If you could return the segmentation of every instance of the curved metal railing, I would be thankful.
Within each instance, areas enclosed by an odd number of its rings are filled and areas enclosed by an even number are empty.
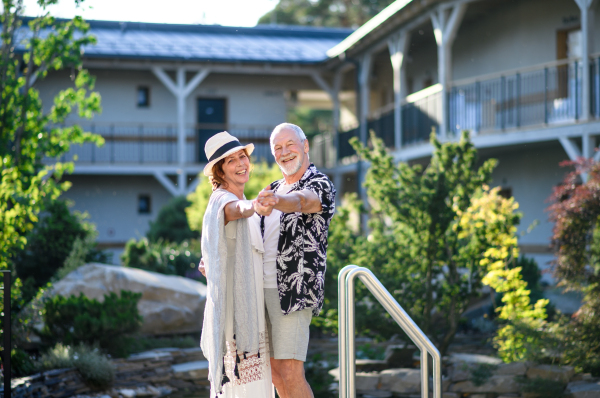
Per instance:
[[[441,379],[441,357],[438,350],[369,269],[349,264],[340,271],[338,281],[339,305],[338,309],[340,381],[339,386],[339,398],[356,398],[355,381],[355,306],[354,301],[355,297],[354,280],[358,277],[421,351],[421,398],[429,398],[428,357],[428,353],[433,359],[433,398],[442,398]]]

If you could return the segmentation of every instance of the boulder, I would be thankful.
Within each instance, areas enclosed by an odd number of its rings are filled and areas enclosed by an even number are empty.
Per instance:
[[[173,365],[171,367],[174,377],[178,379],[189,380],[198,380],[196,379],[206,380],[208,377],[208,361],[197,361],[193,362],[185,363]]]
[[[357,372],[355,378],[355,383],[356,391],[360,393],[377,390],[379,383],[380,377],[378,373]]]
[[[498,365],[502,364],[502,360],[498,358],[484,355],[476,354],[456,353],[452,353],[449,357],[449,362],[456,363],[481,364]]]
[[[514,363],[503,364],[499,365],[497,369],[494,372],[495,375],[525,376],[528,368],[526,363],[522,362],[512,362]]]
[[[600,398],[600,382],[576,381],[577,382],[572,382],[567,385],[566,392],[573,398]]]
[[[391,345],[386,348],[385,353],[385,361],[390,368],[404,368],[412,366],[414,361],[413,356],[417,351],[417,347],[413,345]]]
[[[569,366],[545,365],[536,365],[531,367],[527,370],[526,374],[528,379],[539,378],[546,379],[555,381],[559,381],[567,384],[575,372],[573,367]]]
[[[207,289],[205,285],[191,279],[177,276],[167,275],[127,267],[89,263],[70,273],[64,278],[54,284],[51,294],[66,296],[83,294],[89,298],[103,300],[104,295],[113,292],[119,294],[121,290],[127,290],[143,294],[138,306],[139,310],[144,319],[141,332],[154,335],[197,332],[201,331]]]
[[[380,373],[380,389],[400,394],[404,394],[419,393],[421,390],[421,386],[420,369],[391,369],[385,370]]]
[[[519,392],[520,386],[513,375],[494,375],[487,380],[484,384],[477,386],[470,380],[465,381],[461,381],[452,385],[450,389],[451,392],[470,393],[470,394],[483,393],[494,393],[498,394],[515,393]]]

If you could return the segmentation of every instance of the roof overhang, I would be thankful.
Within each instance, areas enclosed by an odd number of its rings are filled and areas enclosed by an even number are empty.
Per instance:
[[[415,23],[415,21],[422,23],[427,19],[428,12],[433,8],[448,0],[397,0],[391,4],[337,45],[330,49],[327,54],[330,58],[328,66],[333,67],[347,58],[351,58],[361,53],[376,47],[390,35],[400,30],[408,28]]]

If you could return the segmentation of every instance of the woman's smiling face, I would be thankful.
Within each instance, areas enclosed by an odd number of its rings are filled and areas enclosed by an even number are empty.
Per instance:
[[[224,160],[222,167],[224,178],[227,184],[238,185],[244,184],[249,180],[250,165],[250,161],[248,156],[244,150],[241,150],[231,155],[227,156]]]

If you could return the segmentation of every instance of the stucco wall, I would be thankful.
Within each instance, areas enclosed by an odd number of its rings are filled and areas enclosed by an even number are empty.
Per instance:
[[[75,206],[71,209],[89,213],[91,222],[95,223],[99,234],[97,240],[100,244],[117,246],[132,238],[144,237],[149,227],[149,221],[154,221],[160,209],[173,197],[152,176],[102,176],[96,175],[90,176],[72,175],[67,178],[74,185],[61,197],[73,201]],[[151,201],[151,214],[138,214],[138,198],[140,194],[150,195]],[[113,263],[119,263],[118,255],[122,250],[113,250],[117,255],[113,257]]]
[[[238,75],[210,74],[186,99],[186,124],[193,124],[197,122],[196,98],[225,98],[227,102],[227,122],[233,125],[262,125],[271,126],[284,122],[287,114],[285,94],[287,90],[316,89],[315,84],[310,78],[260,75]],[[95,90],[101,94],[103,113],[93,118],[96,123],[177,123],[176,99],[150,71],[107,70],[92,69],[91,73],[97,77]],[[53,97],[63,88],[72,84],[66,71],[52,74],[37,84],[45,107],[51,106]],[[150,86],[150,106],[146,108],[138,108],[136,104],[136,91],[139,86]],[[188,73],[188,80],[192,78],[193,73]]]
[[[562,181],[565,175],[570,169],[558,166],[560,162],[569,159],[559,142],[557,141],[545,143],[530,144],[512,148],[499,148],[492,150],[480,151],[487,157],[492,157],[498,159],[498,165],[493,174],[493,186],[511,187],[513,195],[520,206],[519,210],[523,215],[519,229],[519,233],[524,232],[537,220],[539,224],[519,239],[519,243],[525,245],[548,246],[552,231],[552,225],[548,220],[548,214],[545,210],[549,204],[547,200],[552,193],[552,189]]]

